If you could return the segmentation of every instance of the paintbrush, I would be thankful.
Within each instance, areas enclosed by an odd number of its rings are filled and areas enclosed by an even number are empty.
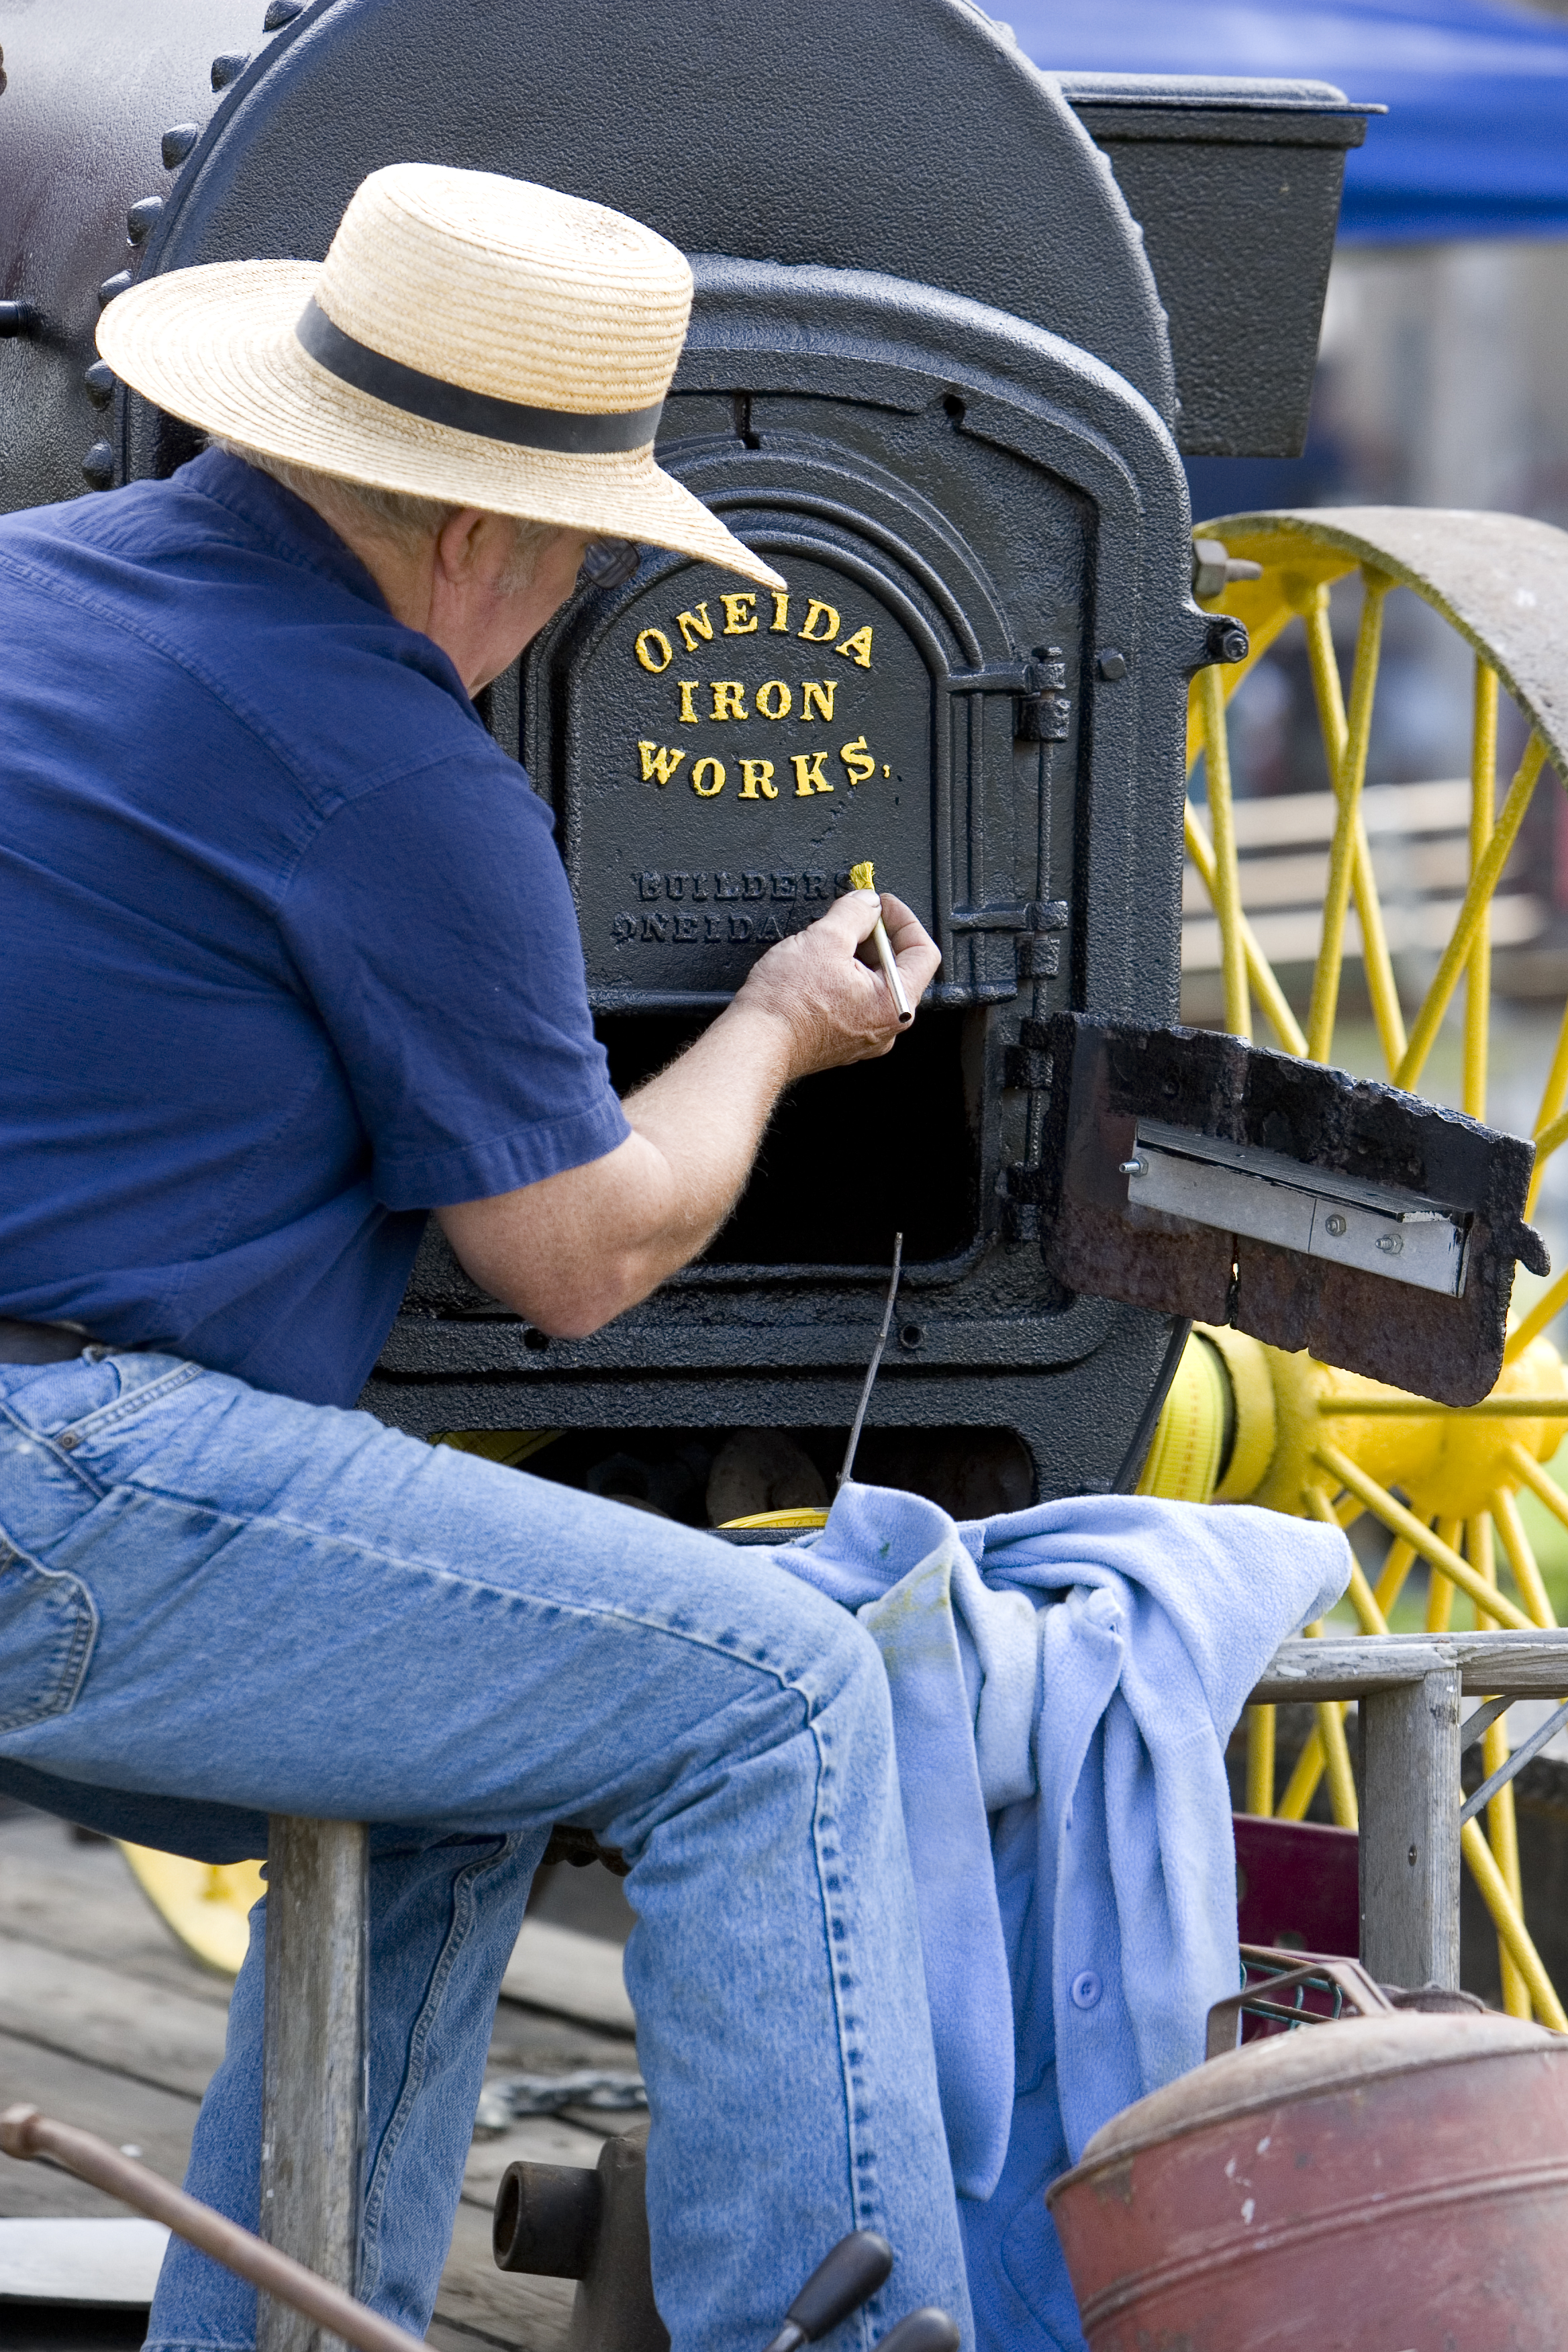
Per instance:
[[[898,970],[895,955],[882,919],[879,912],[871,937],[897,1013],[900,1028],[906,1027],[913,1022],[914,1014]],[[874,888],[872,862],[866,861],[851,866],[850,886],[858,890]]]

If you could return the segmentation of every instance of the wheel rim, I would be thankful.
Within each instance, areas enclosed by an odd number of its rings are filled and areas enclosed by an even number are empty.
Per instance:
[[[1547,763],[1568,776],[1568,534],[1526,519],[1393,509],[1252,514],[1202,524],[1197,533],[1262,570],[1204,603],[1245,621],[1251,643],[1245,661],[1199,672],[1189,700],[1188,771],[1205,753],[1208,819],[1187,802],[1185,842],[1218,921],[1226,1030],[1250,1039],[1258,1015],[1285,1052],[1331,1062],[1351,909],[1354,908],[1372,1013],[1389,1080],[1415,1092],[1459,983],[1465,982],[1462,1108],[1487,1118],[1492,898]],[[1568,1300],[1564,1271],[1511,1330],[1501,1380],[1483,1405],[1457,1412],[1271,1349],[1258,1349],[1267,1370],[1269,1468],[1249,1498],[1345,1528],[1365,1514],[1382,1522],[1392,1542],[1375,1588],[1357,1566],[1349,1596],[1363,1633],[1380,1633],[1418,1559],[1429,1569],[1428,1628],[1446,1630],[1458,1598],[1484,1625],[1545,1626],[1556,1622],[1518,1503],[1529,1490],[1567,1528],[1568,1502],[1544,1469],[1568,1423],[1568,1377],[1544,1330]],[[1363,799],[1388,593],[1407,586],[1469,645],[1474,657],[1468,880],[1451,932],[1409,1024],[1401,1002],[1367,836]],[[1225,708],[1251,670],[1292,625],[1301,625],[1335,807],[1320,940],[1304,1025],[1292,1011],[1243,908]],[[1237,1334],[1197,1332],[1189,1345],[1210,1358],[1175,1389],[1152,1450],[1141,1491],[1237,1500],[1236,1448],[1259,1449],[1260,1381],[1256,1364],[1231,1364]],[[1525,1927],[1512,1784],[1461,1832],[1464,1855],[1498,1930],[1505,2008],[1568,2032],[1568,2018]],[[1325,1776],[1337,1822],[1355,1827],[1358,1813],[1341,1702],[1319,1706],[1315,1727],[1283,1791],[1277,1790],[1274,1709],[1248,1710],[1247,1811],[1301,1820]],[[1546,1158],[1568,1140],[1568,1013],[1566,1008],[1537,1111],[1532,1209]],[[1348,696],[1342,688],[1328,619],[1331,585],[1359,571],[1364,596]],[[1524,755],[1500,800],[1496,770],[1500,696],[1514,700],[1530,728]],[[1192,1425],[1212,1388],[1213,1350],[1226,1358],[1234,1437],[1227,1461],[1216,1433]],[[1483,1769],[1489,1776],[1510,1754],[1506,1716],[1484,1734]],[[1210,1459],[1224,1464],[1224,1486],[1197,1469]]]

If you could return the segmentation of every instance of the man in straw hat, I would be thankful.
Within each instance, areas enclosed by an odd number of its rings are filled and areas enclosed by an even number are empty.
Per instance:
[[[544,809],[470,703],[587,575],[604,581],[648,541],[774,585],[777,576],[653,462],[654,429],[686,329],[691,278],[680,254],[635,220],[547,190],[490,176],[409,164],[375,173],[353,196],[324,265],[258,261],[171,272],[129,290],[104,314],[100,348],[125,381],[215,441],[172,479],[0,520],[0,604],[6,646],[0,927],[7,946],[0,1085],[0,1785],[116,1833],[219,1860],[262,1853],[268,1811],[372,1820],[373,1832],[370,2106],[360,2287],[372,2305],[422,2333],[446,2255],[500,1981],[551,1825],[577,1821],[626,1853],[637,1924],[625,1957],[653,2115],[647,2188],[658,2296],[677,2352],[760,2347],[811,2264],[853,2226],[884,2230],[899,2254],[875,2326],[925,2303],[968,2315],[880,1663],[853,1619],[781,1571],[691,1530],[394,1432],[350,1410],[394,1318],[427,1211],[483,1287],[546,1333],[591,1333],[702,1250],[734,1204],[779,1094],[804,1074],[888,1051],[897,1020],[885,983],[856,953],[883,912],[913,1001],[938,957],[908,908],[858,892],[768,953],[697,1045],[623,1106],[592,1034],[574,911]],[[254,1942],[191,2160],[195,2193],[256,2223],[261,1967]],[[255,2331],[249,2291],[175,2242],[157,2293],[153,2347],[247,2346]]]

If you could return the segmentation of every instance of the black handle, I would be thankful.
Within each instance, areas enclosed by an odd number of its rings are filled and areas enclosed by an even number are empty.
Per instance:
[[[767,2352],[794,2352],[802,2344],[818,2341],[859,2306],[886,2281],[894,2264],[893,2250],[886,2239],[874,2232],[861,2230],[847,2236],[834,2246],[795,2298],[787,2313],[784,2324]]]
[[[947,2313],[937,2307],[923,2307],[907,2315],[883,2338],[877,2352],[959,2352],[961,2338],[959,2327]]]

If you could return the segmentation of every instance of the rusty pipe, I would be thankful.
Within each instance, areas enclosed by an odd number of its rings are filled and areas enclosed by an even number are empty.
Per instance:
[[[35,2107],[18,2104],[0,2112],[0,2151],[23,2160],[49,2156],[74,2174],[158,2221],[272,2297],[286,2303],[362,2352],[428,2352],[420,2340],[141,2164],[121,2155],[95,2134],[49,2119]]]

